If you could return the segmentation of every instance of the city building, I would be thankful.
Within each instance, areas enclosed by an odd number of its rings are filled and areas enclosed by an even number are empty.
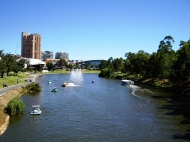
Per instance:
[[[53,52],[51,51],[41,51],[41,60],[45,61],[45,60],[49,58],[52,59],[53,59]]]
[[[69,60],[69,56],[68,53],[61,51],[59,53],[58,51],[55,55],[55,59],[64,59],[68,61]]]
[[[25,59],[29,64],[31,67],[36,67],[37,65],[41,65],[45,66],[45,62],[42,61],[38,59],[26,58],[20,57],[22,58],[20,58],[16,60],[17,62],[21,60],[21,59]],[[26,63],[25,65],[25,69],[27,67]]]
[[[57,65],[60,60],[61,59],[58,59],[46,58],[45,63],[47,64],[48,63],[52,63],[53,65]]]
[[[90,69],[94,69],[95,70],[99,69],[99,66],[102,60],[88,60],[84,61],[81,61],[75,62],[79,64],[81,68]]]
[[[41,35],[36,33],[35,34],[31,34],[28,32],[22,32],[21,35],[21,56],[26,58],[41,59],[41,44],[42,38],[41,40]]]

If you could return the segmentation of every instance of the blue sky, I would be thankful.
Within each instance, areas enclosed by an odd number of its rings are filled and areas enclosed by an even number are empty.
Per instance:
[[[5,51],[3,53],[12,53],[21,54],[21,32],[38,33],[42,35],[42,50],[55,52],[63,51],[69,53],[69,59],[74,60],[87,60],[104,59],[106,60],[111,57],[116,58],[124,57],[125,52],[131,52],[136,53],[140,50],[150,53],[157,51],[159,43],[165,36],[169,35],[173,37],[175,41],[173,48],[175,51],[179,49],[179,44],[181,40],[188,41],[190,38],[190,0],[106,0],[0,0],[0,49]]]

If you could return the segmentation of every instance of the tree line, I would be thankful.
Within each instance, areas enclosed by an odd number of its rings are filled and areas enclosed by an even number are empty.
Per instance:
[[[21,59],[17,61],[14,55],[13,55],[9,53],[5,54],[1,49],[0,51],[0,77],[3,78],[5,74],[7,76],[8,76],[12,75],[11,71],[12,73],[13,71],[16,76],[19,71],[20,71],[24,72],[34,70],[31,68],[32,67],[27,59],[21,58]],[[43,67],[43,66],[39,64],[40,65],[36,65],[35,69],[33,69],[36,71],[42,71]]]
[[[4,54],[2,50],[0,52],[0,77],[3,78],[5,74],[8,76],[10,75],[10,71],[11,73],[12,71],[17,74],[20,71],[24,68],[24,64],[26,63],[26,59],[25,61],[24,59],[19,61],[20,62],[16,62],[16,60],[13,55],[9,54],[11,53]]]
[[[24,72],[28,71],[32,71],[32,70],[36,72],[37,71],[41,72],[43,69],[43,65],[39,64],[34,66],[30,65],[29,61],[26,59],[22,58],[18,60],[16,60],[15,56],[9,53],[5,54],[4,52],[3,54],[3,50],[0,50],[0,77],[3,78],[5,74],[7,76],[13,75],[9,72],[13,72],[17,75],[18,72],[20,71]],[[61,67],[65,67],[71,69],[76,66],[78,65],[76,64],[75,66],[67,63],[66,60],[62,59],[61,59],[55,64],[51,63],[53,62],[48,62],[46,66],[49,71],[54,70]]]
[[[102,60],[99,66],[100,71],[101,71],[99,75],[101,77],[110,77],[113,73],[118,72],[124,73],[130,75],[135,75],[136,77],[143,78],[162,79],[166,79],[172,82],[176,85],[180,85],[184,82],[189,80],[190,78],[190,40],[186,41],[180,41],[179,48],[176,52],[172,49],[172,45],[174,41],[173,37],[169,36],[167,36],[162,40],[160,41],[157,52],[152,52],[154,53],[150,54],[142,50],[138,51],[138,53],[134,53],[130,52],[125,54],[126,59],[120,58],[113,59],[111,56],[108,60]]]

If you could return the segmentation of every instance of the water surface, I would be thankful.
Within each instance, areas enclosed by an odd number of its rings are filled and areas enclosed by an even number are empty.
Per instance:
[[[41,92],[34,94],[24,94],[21,98],[28,108],[19,116],[11,117],[7,131],[0,137],[0,141],[14,142],[17,141],[37,142],[54,141],[56,142],[61,141],[98,141],[106,142],[104,141],[114,142],[129,141],[134,142],[139,141],[143,142],[152,141],[156,142],[167,141],[174,141],[172,136],[177,133],[185,133],[189,126],[188,124],[179,124],[185,117],[182,115],[166,115],[170,111],[163,107],[171,104],[167,98],[155,98],[160,94],[169,96],[169,92],[156,90],[152,89],[148,89],[134,85],[130,86],[122,86],[118,80],[99,78],[97,74],[83,74],[83,82],[74,82],[74,84],[78,86],[61,87],[64,81],[69,82],[70,80],[70,74],[48,74],[38,78],[38,81],[42,88]],[[36,104],[41,105],[42,115],[30,115],[31,106]],[[51,91],[55,86],[59,91],[54,93]],[[52,80],[52,84],[48,84],[48,80]],[[96,83],[90,83],[94,79]],[[186,140],[175,140],[180,142]]]

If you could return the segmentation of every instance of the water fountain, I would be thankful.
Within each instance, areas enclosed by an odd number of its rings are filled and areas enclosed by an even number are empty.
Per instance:
[[[72,82],[82,82],[83,81],[83,77],[82,70],[80,69],[74,69],[76,70],[72,70],[71,73],[71,78],[70,76],[71,83],[68,83],[67,87],[68,86],[74,86],[76,85]]]

